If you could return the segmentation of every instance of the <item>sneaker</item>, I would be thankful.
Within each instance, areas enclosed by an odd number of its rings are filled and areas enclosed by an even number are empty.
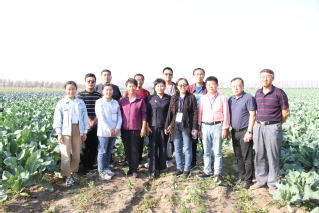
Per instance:
[[[138,173],[137,172],[133,172],[133,177],[136,178],[138,177]]]
[[[105,173],[112,177],[113,176],[116,174],[109,169],[107,169],[103,171],[105,172]]]
[[[269,188],[269,194],[273,195],[276,190],[276,189]]]
[[[100,174],[99,172],[99,179],[102,180],[111,180],[112,176],[110,176],[106,173],[105,172],[101,172]]]
[[[197,177],[202,179],[206,179],[212,176],[210,175],[208,175],[204,172],[203,172],[199,174],[198,173]]]
[[[144,168],[144,164],[142,163],[140,163],[138,167],[139,168]]]
[[[72,173],[70,177],[71,177],[73,181],[74,183],[77,179],[78,181],[78,178],[76,174],[77,173]]]
[[[189,178],[191,175],[190,171],[185,171],[184,170],[183,175],[185,178]]]
[[[174,174],[173,172],[173,176],[179,177],[179,176],[183,174],[183,171],[181,170],[177,170]]]
[[[73,180],[71,176],[70,176],[66,178],[66,187],[70,187],[74,185],[74,184]]]
[[[168,168],[174,167],[174,165],[171,160],[169,160],[167,161],[166,162],[167,169]]]
[[[144,166],[145,168],[149,168],[149,163],[145,163]]]
[[[251,188],[248,188],[254,190],[257,189],[262,188],[264,187],[256,184],[255,184],[249,187]]]
[[[197,167],[196,163],[195,165],[191,165],[190,170],[193,170],[197,168]]]
[[[220,175],[214,175],[214,180],[213,178],[214,182],[222,181],[221,180]]]

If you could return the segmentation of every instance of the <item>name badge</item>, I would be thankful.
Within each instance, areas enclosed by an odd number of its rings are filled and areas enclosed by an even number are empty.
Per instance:
[[[182,121],[183,113],[182,112],[178,112],[176,116],[176,122],[177,122],[181,123]]]
[[[117,122],[117,113],[112,113],[112,120],[113,122]]]

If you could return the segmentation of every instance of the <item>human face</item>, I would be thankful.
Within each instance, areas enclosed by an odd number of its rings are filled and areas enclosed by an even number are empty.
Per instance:
[[[94,77],[87,77],[85,81],[86,90],[89,91],[90,91],[94,90],[96,83],[96,81]]]
[[[75,86],[72,84],[68,84],[65,89],[67,96],[71,99],[75,99],[75,95],[77,90]]]
[[[155,90],[158,95],[163,95],[164,94],[165,86],[163,83],[158,83],[157,85],[156,83]]]
[[[135,76],[135,80],[137,80],[138,84],[137,88],[138,90],[142,89],[142,87],[144,83],[144,78],[141,76]]]
[[[206,81],[206,87],[209,94],[214,95],[216,94],[218,86],[220,86],[214,81]]]
[[[263,87],[267,88],[272,86],[272,81],[273,83],[274,78],[272,74],[266,72],[262,72],[260,75],[260,81]]]
[[[112,86],[105,86],[102,92],[104,97],[108,100],[111,100],[112,98],[113,93],[113,89]]]
[[[238,79],[236,80],[232,82],[231,81],[231,85],[233,93],[236,97],[240,97],[242,95],[244,88],[240,79]]]
[[[179,81],[177,87],[181,94],[186,94],[187,88],[188,90],[188,85],[186,81],[183,79]]]
[[[126,87],[127,91],[129,95],[135,94],[136,88],[137,88],[135,84],[131,83],[128,83]]]
[[[106,71],[104,72],[103,72],[101,76],[103,84],[108,83],[110,83],[112,79],[112,77],[111,73],[110,73]]]
[[[199,69],[195,71],[193,75],[193,77],[196,83],[202,84],[203,82],[203,78],[204,80],[205,75],[203,71],[204,70]]]
[[[171,82],[173,77],[173,74],[171,70],[166,70],[168,69],[164,70],[163,77],[163,79],[167,82]]]

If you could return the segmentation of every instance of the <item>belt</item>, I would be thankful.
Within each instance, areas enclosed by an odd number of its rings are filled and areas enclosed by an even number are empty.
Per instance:
[[[232,129],[232,131],[239,132],[245,130],[247,130],[248,127],[244,127],[246,128],[238,129]]]
[[[218,121],[214,122],[201,122],[204,124],[209,125],[213,125],[218,124],[223,122],[221,121]]]
[[[273,124],[282,123],[279,121],[257,121],[258,124],[263,125],[269,125]]]

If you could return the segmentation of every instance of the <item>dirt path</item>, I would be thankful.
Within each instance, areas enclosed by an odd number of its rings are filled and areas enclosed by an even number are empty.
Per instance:
[[[117,165],[113,168],[115,175],[111,181],[102,181],[98,179],[98,175],[94,173],[85,178],[81,176],[75,186],[68,188],[64,188],[64,181],[53,176],[48,176],[55,189],[53,193],[47,192],[38,186],[34,186],[29,189],[31,196],[25,199],[20,197],[14,198],[0,206],[0,211],[5,212],[17,212],[21,213],[30,212],[126,212],[156,212],[160,213],[167,212],[218,212],[222,213],[239,212],[273,212],[277,213],[288,212],[285,204],[273,200],[269,194],[267,189],[263,188],[254,191],[250,190],[240,190],[240,186],[233,186],[228,182],[234,179],[234,168],[231,161],[226,159],[224,166],[226,168],[223,175],[223,181],[221,185],[215,185],[212,179],[201,180],[195,175],[202,171],[198,168],[192,171],[192,176],[188,179],[180,177],[178,178],[172,176],[174,169],[170,169],[160,177],[156,179],[152,179],[148,178],[148,170],[144,168],[139,170],[140,178],[134,178],[131,176],[126,177],[123,171],[124,167]],[[293,206],[293,212],[298,213],[306,212]]]

